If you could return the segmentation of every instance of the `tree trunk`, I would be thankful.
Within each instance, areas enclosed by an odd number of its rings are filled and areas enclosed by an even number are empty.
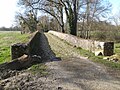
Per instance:
[[[69,23],[70,30],[70,34],[77,36],[77,25],[76,22],[75,24],[73,20],[72,23]]]
[[[65,33],[64,26],[65,25],[61,25],[62,33]]]
[[[70,20],[71,19],[70,23],[71,21],[70,26],[70,34],[77,36],[77,5],[76,7],[77,2],[78,1],[74,0],[73,5],[74,9],[73,7],[73,13],[72,11],[70,16],[71,16]]]
[[[60,11],[61,17],[60,15],[61,22],[61,26],[60,24],[62,32],[63,33],[65,33],[64,27],[63,14],[63,7],[60,7]]]

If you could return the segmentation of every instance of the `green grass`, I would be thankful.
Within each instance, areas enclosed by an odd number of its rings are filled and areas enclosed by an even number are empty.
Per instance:
[[[86,50],[84,50],[80,48],[77,48],[79,50],[80,55],[85,56],[85,57],[88,57],[89,59],[96,63],[102,64],[108,67],[109,67],[114,69],[120,69],[120,62],[115,63],[115,62],[109,61],[108,60],[105,60],[103,59],[103,56],[96,56],[92,53]],[[115,49],[116,50],[115,53],[117,53],[120,52],[118,49],[118,48],[116,48],[116,45],[118,47],[118,45],[117,44],[115,44]],[[120,45],[120,44],[119,44]],[[120,49],[120,48],[119,49]]]
[[[120,63],[112,62],[113,61],[104,60],[102,56],[94,56],[89,58],[91,59],[89,60],[93,60],[92,61],[97,63],[104,64],[106,66],[110,67],[114,69],[120,69]]]
[[[94,55],[94,54],[87,50],[85,50],[79,47],[77,47],[77,50],[79,50],[80,55],[84,56],[90,58],[88,57],[93,57]]]
[[[120,43],[115,43],[114,47],[115,49],[115,53],[119,53],[120,55]]]
[[[20,34],[20,32],[18,31],[11,32],[13,31],[9,32],[11,31],[7,31],[3,32],[5,31],[0,31],[0,63],[2,63],[7,62],[11,60],[11,56],[10,49],[11,45],[17,43],[24,43],[28,41],[29,40],[29,36],[31,35],[28,34]]]
[[[44,76],[48,75],[48,73],[46,69],[47,69],[47,66],[43,63],[35,65],[34,65],[30,67],[29,71],[33,73],[31,74],[35,74],[33,75],[38,74],[40,75],[38,76]]]

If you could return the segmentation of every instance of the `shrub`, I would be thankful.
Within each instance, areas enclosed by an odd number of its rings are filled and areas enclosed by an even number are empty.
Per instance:
[[[111,41],[120,42],[120,32],[116,30],[112,31],[109,33],[109,38]]]
[[[120,42],[120,32],[117,30],[113,30],[111,31],[95,31],[95,32],[91,34],[91,38],[96,40],[103,41],[109,41]]]
[[[92,36],[91,36],[93,39],[102,41],[107,39],[107,36],[105,32],[101,31],[102,32],[94,32]]]

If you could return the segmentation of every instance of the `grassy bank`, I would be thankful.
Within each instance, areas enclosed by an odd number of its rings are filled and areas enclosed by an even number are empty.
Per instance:
[[[104,64],[106,66],[110,67],[110,68],[113,68],[113,69],[120,69],[120,62],[113,62],[113,61],[108,61],[108,60],[105,60],[103,59],[103,56],[95,56],[94,54],[86,50],[84,50],[80,48],[77,48],[78,51],[79,51],[80,55],[85,56],[85,57],[88,57],[88,59],[92,60],[94,62],[96,63]],[[115,44],[115,54],[120,54],[120,48],[119,48],[118,47],[116,48],[116,46],[118,46],[118,44]],[[119,45],[120,45],[120,44]]]
[[[11,60],[10,51],[10,46],[15,43],[23,43],[28,41],[30,35],[28,34],[20,34],[20,32],[18,31],[0,31],[0,63],[2,63],[7,62]]]
[[[66,41],[59,38],[51,34],[47,34],[46,32],[46,36],[48,37],[49,43],[51,47],[51,48],[54,52],[56,55],[56,56],[61,57],[68,58],[73,56],[77,54],[74,53],[76,53],[82,56],[87,57],[89,57],[87,58],[93,61],[93,62],[102,64],[111,68],[119,69],[120,71],[120,62],[116,62],[116,63],[111,61],[105,60],[103,60],[103,56],[95,56],[94,54],[87,50],[81,49],[83,48],[78,48],[71,45],[67,42]],[[116,54],[120,53],[120,44],[115,44],[115,50],[114,50]],[[53,42],[54,41],[56,42]]]
[[[30,67],[29,70],[32,74],[36,75],[36,74],[40,76],[44,76],[48,75],[47,68],[47,66],[43,63],[39,64],[37,64]]]

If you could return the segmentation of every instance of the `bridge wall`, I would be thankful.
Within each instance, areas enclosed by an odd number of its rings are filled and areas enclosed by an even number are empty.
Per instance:
[[[84,39],[71,35],[58,32],[54,31],[49,31],[48,33],[52,34],[60,38],[61,39],[65,40],[66,41],[70,44],[74,46],[84,48],[82,49],[88,50],[94,53],[95,53],[95,55],[99,54],[101,52],[103,55],[108,56],[113,55],[114,49],[114,43],[112,42],[102,42],[88,39]]]

